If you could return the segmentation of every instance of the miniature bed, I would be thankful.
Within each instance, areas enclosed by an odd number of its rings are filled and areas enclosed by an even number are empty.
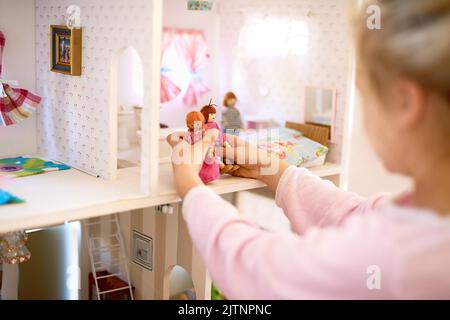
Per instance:
[[[324,165],[328,151],[327,128],[311,125],[304,125],[291,122],[287,122],[286,127],[276,127],[260,130],[255,130],[251,129],[242,131],[238,134],[241,138],[251,143],[255,142],[259,147],[277,155],[282,159],[292,165],[310,168],[317,166]]]

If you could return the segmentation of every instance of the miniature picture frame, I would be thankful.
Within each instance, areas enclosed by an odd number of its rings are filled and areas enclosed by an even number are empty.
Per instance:
[[[335,136],[337,100],[337,88],[311,87],[305,87],[304,112],[304,120],[306,124],[314,125],[329,128],[330,135],[329,138],[330,142],[335,142]]]
[[[50,36],[51,50],[50,55],[51,71],[73,76],[81,76],[82,66],[82,29],[70,29],[66,26],[50,25]]]
[[[133,262],[148,270],[153,271],[153,239],[150,237],[140,232],[133,230]]]

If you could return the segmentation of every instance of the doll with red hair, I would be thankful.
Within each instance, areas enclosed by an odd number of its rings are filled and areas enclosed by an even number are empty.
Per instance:
[[[205,124],[207,129],[216,129],[219,131],[219,135],[217,143],[220,146],[228,147],[229,145],[227,141],[226,142],[226,137],[219,125],[217,124],[216,120],[216,116],[217,112],[214,104],[210,103],[212,102],[211,100],[209,104],[204,106],[201,110],[201,112],[205,119]]]
[[[197,111],[194,111],[187,114],[186,119],[186,124],[188,128],[188,131],[184,139],[190,144],[194,144],[202,140],[204,135],[208,129],[205,119],[202,113]],[[211,147],[208,151],[199,173],[199,176],[203,182],[206,184],[215,180],[219,179],[220,175],[220,160],[216,157],[214,147]]]
[[[188,128],[188,131],[186,137],[185,135],[185,139],[188,143],[193,144],[194,144],[202,139],[204,134],[206,130],[205,121],[205,119],[202,113],[197,111],[193,111],[193,112],[188,113],[186,117],[186,124]]]

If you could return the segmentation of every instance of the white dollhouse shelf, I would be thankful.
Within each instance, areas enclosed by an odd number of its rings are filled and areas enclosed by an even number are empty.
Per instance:
[[[100,179],[74,169],[9,180],[3,188],[13,194],[26,200],[23,204],[8,205],[0,208],[0,233],[21,229],[25,230],[61,224],[67,221],[75,221],[120,212],[156,206],[163,204],[174,203],[182,201],[175,192],[171,164],[164,163],[160,165],[159,187],[157,196],[143,195],[140,191],[140,167],[128,168],[119,170],[117,180],[111,181]],[[223,194],[259,188],[266,186],[261,182],[255,180],[225,176],[209,185],[216,193]],[[323,166],[310,169],[313,173],[321,177],[339,175],[341,170],[339,165],[329,163]]]

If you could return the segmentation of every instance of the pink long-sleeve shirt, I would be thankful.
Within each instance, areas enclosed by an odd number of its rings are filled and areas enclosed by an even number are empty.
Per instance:
[[[289,167],[280,180],[276,194],[276,201],[291,222],[294,233],[275,233],[262,230],[248,219],[239,217],[237,209],[203,185],[192,189],[187,195],[183,204],[183,213],[194,243],[204,260],[213,280],[229,299],[381,299],[450,298],[450,220],[431,211],[396,204],[385,195],[365,199],[353,193],[342,191],[330,182],[322,180],[303,168]]]

